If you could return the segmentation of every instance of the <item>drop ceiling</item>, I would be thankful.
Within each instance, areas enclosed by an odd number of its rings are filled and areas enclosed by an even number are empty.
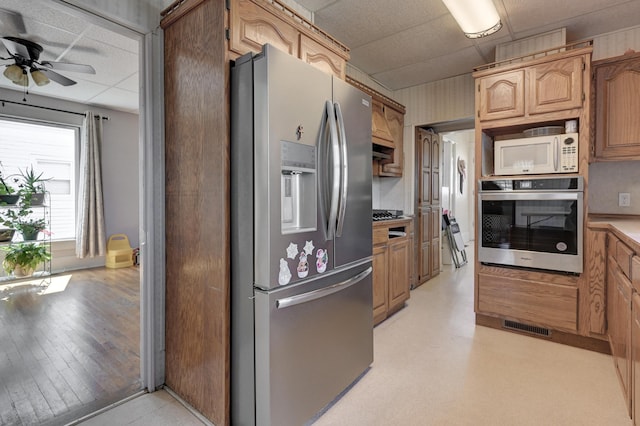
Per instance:
[[[351,51],[350,63],[389,89],[395,90],[471,72],[474,67],[494,61],[495,45],[507,42],[565,27],[567,42],[579,41],[606,33],[640,24],[640,0],[493,0],[503,23],[503,28],[494,35],[475,41],[466,38],[441,0],[369,0],[365,2],[350,0],[296,0],[304,7],[312,12],[316,24],[350,47]]]
[[[470,40],[465,37],[441,0],[369,0],[365,2],[353,0],[296,0],[298,4],[310,11],[315,23],[351,48],[350,63],[389,89],[395,90],[467,73],[477,66],[494,61],[495,45],[564,27],[568,42],[583,40],[602,34],[638,25],[640,13],[640,0],[494,0],[504,26],[497,34],[479,40]],[[139,68],[137,40],[110,31],[78,16],[56,2],[41,0],[2,0],[0,8],[16,12],[22,16],[25,28],[23,34],[0,14],[0,35],[27,38],[43,45],[42,60],[90,64],[97,70],[95,75],[66,72],[62,74],[76,81],[76,86],[63,87],[53,82],[41,88],[32,84],[28,89],[30,93],[136,113],[138,109]],[[15,98],[22,100],[21,89],[0,75],[0,87],[18,91]],[[156,1],[159,11],[172,0]],[[0,60],[0,66],[12,62]],[[2,49],[2,58],[7,56]]]
[[[39,88],[30,79],[29,93],[134,113],[138,112],[139,66],[138,58],[139,54],[138,41],[103,28],[81,17],[69,8],[50,1],[36,0],[1,0],[0,9],[18,14],[24,24],[24,28],[16,27],[16,21],[0,10],[0,36],[10,36],[28,39],[41,45],[44,50],[40,56],[40,61],[53,61],[88,64],[96,69],[95,75],[62,71],[58,72],[78,83],[71,86],[63,86],[53,82]],[[16,91],[15,96],[7,100],[22,101],[24,95],[21,87],[17,86],[0,74],[0,87]],[[0,57],[8,57],[6,50],[0,44]],[[9,60],[0,60],[0,65],[14,63]]]

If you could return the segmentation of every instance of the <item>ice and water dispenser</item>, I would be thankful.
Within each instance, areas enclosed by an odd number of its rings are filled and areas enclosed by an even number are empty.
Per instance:
[[[317,194],[316,171],[316,147],[295,142],[281,141],[281,222],[283,234],[312,231],[316,230],[317,218]]]

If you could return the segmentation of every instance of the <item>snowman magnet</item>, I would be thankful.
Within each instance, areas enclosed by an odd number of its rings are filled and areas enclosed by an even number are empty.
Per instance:
[[[288,265],[286,260],[282,258],[280,258],[280,268],[279,272],[278,281],[280,285],[285,285],[289,283],[292,276]]]

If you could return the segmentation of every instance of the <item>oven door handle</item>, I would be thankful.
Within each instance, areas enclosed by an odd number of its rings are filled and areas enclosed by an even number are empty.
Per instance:
[[[485,201],[498,201],[521,200],[578,200],[582,197],[582,192],[556,192],[552,193],[528,192],[517,193],[516,191],[511,193],[480,193],[479,196],[480,200]]]

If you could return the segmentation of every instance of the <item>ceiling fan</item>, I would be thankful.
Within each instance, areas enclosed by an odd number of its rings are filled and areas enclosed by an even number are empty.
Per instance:
[[[64,86],[70,86],[76,84],[76,81],[70,79],[59,73],[53,70],[95,74],[95,69],[89,65],[60,62],[44,61],[40,62],[39,58],[43,50],[42,46],[36,43],[26,39],[15,37],[2,37],[0,39],[10,57],[0,57],[0,59],[7,60],[13,60],[14,64],[7,65],[3,74],[15,84],[26,87],[29,83],[28,72],[37,86],[43,86],[47,84],[52,80]]]
[[[3,75],[15,84],[25,87],[29,85],[29,73],[37,86],[44,86],[52,80],[64,86],[73,85],[77,83],[53,70],[95,74],[95,69],[89,65],[77,64],[61,62],[39,61],[40,54],[44,51],[40,44],[26,38],[5,36],[0,39],[10,57],[0,57],[3,60],[13,60],[14,64],[6,64]],[[20,35],[26,35],[25,21],[19,12],[0,8],[0,22],[5,33],[12,33]],[[50,45],[54,42],[46,42]]]

